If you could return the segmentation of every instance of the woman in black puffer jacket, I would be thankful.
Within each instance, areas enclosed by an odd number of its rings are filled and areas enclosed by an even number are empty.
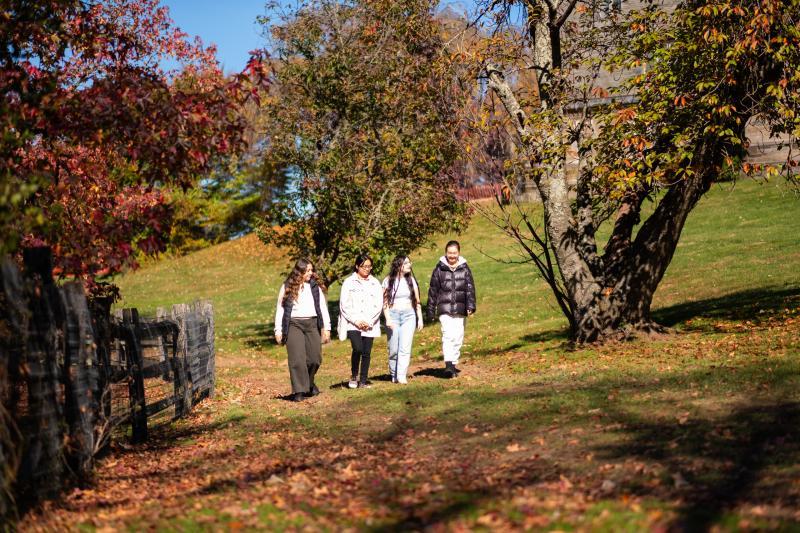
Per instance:
[[[456,377],[460,371],[457,367],[464,335],[465,318],[476,312],[476,296],[473,275],[466,261],[460,254],[460,244],[456,241],[451,241],[446,244],[445,254],[437,264],[432,273],[428,295],[427,314],[430,321],[438,316],[442,329],[442,348],[445,364],[445,371],[449,377]]]

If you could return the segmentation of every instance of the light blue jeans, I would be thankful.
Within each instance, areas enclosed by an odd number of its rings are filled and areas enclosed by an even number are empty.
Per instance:
[[[409,365],[414,334],[416,327],[416,314],[414,309],[409,308],[407,309],[389,309],[389,317],[395,328],[388,328],[389,370],[393,380],[405,381],[407,377],[407,373]]]

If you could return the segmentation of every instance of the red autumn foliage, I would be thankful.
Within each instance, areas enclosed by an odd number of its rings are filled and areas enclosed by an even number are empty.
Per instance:
[[[0,252],[14,252],[25,246],[46,244],[54,247],[57,271],[62,276],[79,276],[89,281],[133,265],[136,249],[150,255],[161,249],[172,217],[167,197],[161,191],[162,184],[175,183],[187,187],[220,159],[242,147],[243,120],[237,109],[251,94],[248,78],[243,74],[225,78],[215,58],[215,51],[177,29],[157,0],[113,0],[109,1],[41,0],[30,2],[15,0],[0,18],[0,114],[5,135],[0,141],[0,204],[4,212],[0,218]],[[166,72],[160,65],[168,58],[180,67]]]

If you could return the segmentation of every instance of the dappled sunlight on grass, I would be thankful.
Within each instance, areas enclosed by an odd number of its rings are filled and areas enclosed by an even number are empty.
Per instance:
[[[297,405],[278,399],[286,387],[285,369],[276,364],[245,371],[230,366],[221,372],[218,397],[135,451],[117,453],[99,465],[97,490],[72,494],[56,517],[98,523],[135,524],[123,508],[143,506],[135,525],[170,524],[183,508],[212,513],[215,521],[261,527],[282,521],[319,527],[412,528],[436,522],[449,528],[499,527],[504,529],[613,528],[617,525],[702,528],[730,521],[774,526],[796,524],[800,490],[795,481],[800,477],[800,397],[800,330],[796,325],[800,311],[745,335],[689,333],[671,340],[630,343],[527,356],[528,370],[509,371],[506,358],[496,355],[465,366],[459,379],[440,379],[424,361],[413,364],[408,387],[377,380],[371,390],[351,390],[337,386],[347,361],[329,360],[319,382],[324,394]],[[98,513],[97,506],[128,493],[124,480],[134,480],[149,496],[127,497]],[[257,510],[266,504],[272,512],[265,514]]]

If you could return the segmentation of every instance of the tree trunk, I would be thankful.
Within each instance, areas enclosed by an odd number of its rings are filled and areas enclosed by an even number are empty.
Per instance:
[[[581,285],[576,282],[566,284],[577,289],[571,297],[586,304],[576,307],[576,330],[573,335],[577,342],[592,342],[606,338],[667,331],[653,321],[651,315],[651,304],[657,288],[672,259],[683,228],[690,212],[709,188],[716,174],[713,169],[690,178],[682,180],[670,187],[659,203],[655,211],[640,228],[633,242],[623,250],[611,249],[606,252],[616,255],[613,259],[605,262],[604,285],[600,290],[588,284]],[[624,206],[618,216],[616,228],[622,234],[629,230],[621,228],[620,222],[631,216],[629,209]],[[705,168],[712,169],[716,167],[713,155],[699,160],[706,160]],[[616,232],[609,240],[609,246],[621,237]],[[705,154],[714,154],[714,150],[706,150]]]
[[[705,171],[697,173],[694,177],[682,180],[670,187],[653,214],[642,225],[632,245],[630,260],[626,264],[625,274],[617,285],[620,290],[629,290],[639,295],[635,299],[630,298],[625,310],[626,322],[641,329],[653,327],[650,310],[653,297],[672,259],[682,231],[689,214],[703,195],[708,191],[716,176],[717,160],[722,150],[713,148],[701,151],[706,157],[697,157]]]

